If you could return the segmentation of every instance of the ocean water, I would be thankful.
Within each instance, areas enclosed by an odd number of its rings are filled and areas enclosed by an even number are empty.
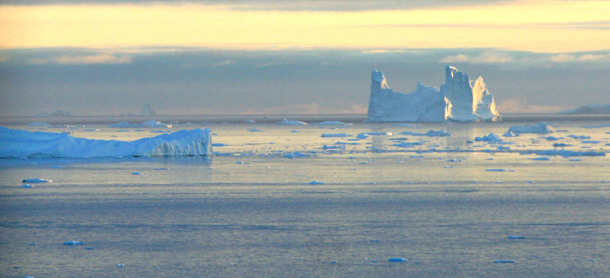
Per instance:
[[[11,126],[17,128],[58,132],[67,129],[77,137],[130,140],[153,136],[159,132],[206,127],[212,128],[215,157],[72,159],[0,159],[0,273],[2,277],[428,277],[610,277],[610,156],[610,127],[607,120],[556,121],[552,125],[557,132],[550,134],[524,134],[518,137],[503,138],[503,143],[473,142],[474,138],[492,133],[500,136],[517,122],[397,125],[382,123],[364,123],[355,120],[347,127],[279,126],[272,122],[245,124],[242,118],[231,123],[176,124],[170,129],[113,129],[104,124],[66,127]],[[571,156],[527,154],[535,150],[559,150],[553,143],[569,144],[563,150],[602,153],[606,156]],[[406,131],[423,133],[443,129],[453,136],[441,137],[401,135]],[[52,183],[33,184],[33,188],[21,188],[25,178],[51,179]],[[387,133],[357,140],[359,133]],[[68,246],[62,244],[68,240],[83,241],[84,245]],[[320,135],[342,133],[351,137],[325,137]],[[402,142],[415,143],[410,147],[393,146]],[[405,262],[389,262],[390,258],[406,258]],[[571,138],[584,135],[590,138]]]

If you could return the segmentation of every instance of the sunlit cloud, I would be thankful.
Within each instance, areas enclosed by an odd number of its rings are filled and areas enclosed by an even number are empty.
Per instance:
[[[50,64],[52,63],[64,65],[78,65],[101,64],[127,64],[131,63],[131,57],[126,55],[118,56],[111,54],[103,53],[98,54],[90,55],[64,55],[43,59],[34,58],[29,60],[31,64]]]

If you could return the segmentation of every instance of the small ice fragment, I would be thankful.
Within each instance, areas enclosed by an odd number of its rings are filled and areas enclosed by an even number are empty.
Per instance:
[[[249,128],[249,132],[262,132],[262,130],[254,128],[250,129]]]
[[[21,181],[24,183],[49,183],[53,181],[51,180],[37,178],[34,178],[32,179],[25,179]]]
[[[507,239],[525,239],[525,236],[508,236]]]
[[[306,123],[301,121],[295,120],[291,120],[283,119],[282,121],[277,123],[279,125],[309,125]]]
[[[25,184],[20,187],[22,188],[33,188],[34,186],[30,184]]]
[[[531,160],[542,161],[548,161],[551,159],[548,157],[536,157],[538,158],[534,158]]]
[[[314,181],[316,180],[312,181],[306,184],[315,185],[322,185],[326,183],[319,181]]]
[[[169,168],[167,167],[161,167],[159,168],[154,169],[156,170],[169,170]]]
[[[392,262],[406,262],[407,260],[407,259],[400,257],[396,257],[398,258],[391,258],[387,261]]]
[[[126,265],[122,263],[118,263],[116,266],[118,267],[116,268],[121,268],[125,266]]]
[[[330,263],[334,265],[338,264],[337,263],[337,261],[331,261]]]
[[[576,162],[581,161],[581,159],[577,159],[575,158],[573,159],[569,159],[569,161]]]
[[[449,159],[445,162],[462,162],[462,159]]]
[[[29,243],[29,245],[34,246],[38,245],[37,244],[36,242],[32,242],[34,243]]]
[[[244,162],[242,161],[237,161],[236,164],[244,164]]]
[[[248,124],[252,124],[256,123],[256,121],[251,119],[247,120],[244,122]]]
[[[74,246],[77,245],[83,245],[84,243],[85,242],[71,240],[69,241],[67,241],[62,244],[65,245]]]
[[[486,171],[491,172],[505,172],[508,170],[504,169],[486,169]]]
[[[85,247],[86,250],[94,250],[94,247]]]
[[[144,175],[144,173],[142,172],[133,172],[132,175]]]
[[[325,121],[318,123],[317,123],[313,125],[320,126],[341,126],[350,125],[352,124],[347,124],[343,122],[339,121]]]
[[[226,144],[222,143],[212,143],[212,146],[215,147],[222,147],[227,146]]]
[[[533,180],[529,180],[528,183],[533,184],[535,182]]]
[[[495,260],[497,261],[493,261],[493,263],[513,263],[516,261],[512,260]]]

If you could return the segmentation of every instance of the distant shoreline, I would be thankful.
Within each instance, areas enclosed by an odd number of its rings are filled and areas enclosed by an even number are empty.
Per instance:
[[[190,123],[199,124],[204,122],[213,123],[245,123],[246,120],[252,120],[262,124],[277,123],[283,119],[298,120],[314,123],[329,120],[340,121],[348,123],[363,123],[368,117],[363,114],[296,114],[292,115],[182,115],[132,116],[85,116],[63,117],[38,117],[34,116],[26,117],[4,117],[0,118],[0,125],[17,125],[26,124],[34,122],[42,122],[55,125],[62,124],[107,124],[121,122],[139,123],[152,120],[160,121],[166,123],[171,123],[175,122],[182,123]],[[562,114],[550,113],[546,114],[542,113],[520,114],[502,114],[502,122],[514,122],[567,121],[610,121],[610,114]],[[387,124],[387,122],[381,122],[380,124]]]

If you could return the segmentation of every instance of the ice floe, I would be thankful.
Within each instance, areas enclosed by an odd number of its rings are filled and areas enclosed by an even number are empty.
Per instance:
[[[388,261],[391,262],[405,262],[409,260],[406,259],[401,257],[398,257],[394,258],[389,258]]]
[[[475,136],[474,141],[493,142],[499,142],[503,141],[500,137],[492,133],[489,133],[488,135],[480,137],[476,137]]]
[[[71,241],[67,241],[62,244],[65,245],[72,246],[79,245],[84,245],[84,242],[80,241],[70,240]]]
[[[335,134],[321,134],[321,137],[340,137],[338,138],[346,137],[350,137],[354,136],[346,133],[337,133]]]

